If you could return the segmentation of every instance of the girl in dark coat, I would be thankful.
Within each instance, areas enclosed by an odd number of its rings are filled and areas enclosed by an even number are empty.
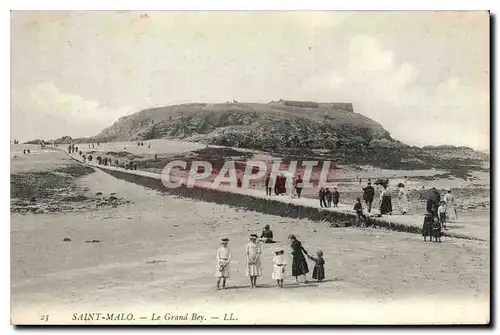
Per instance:
[[[425,242],[428,235],[430,239],[430,241],[432,241],[433,233],[433,227],[435,222],[435,218],[434,218],[432,213],[427,213],[424,218],[424,220],[422,228],[422,235],[424,238],[424,240]]]
[[[315,263],[313,270],[312,278],[317,280],[319,282],[318,283],[324,280],[325,278],[325,273],[324,266],[325,262],[323,258],[323,253],[321,250],[317,252],[317,257],[309,256],[307,257],[310,259],[314,261]]]
[[[298,241],[294,235],[289,235],[289,241],[291,245],[293,258],[292,263],[292,276],[294,276],[297,284],[298,284],[298,276],[304,276],[304,284],[308,283],[306,275],[309,271],[308,267],[307,262],[304,255],[308,255],[306,250],[303,247],[300,241]]]

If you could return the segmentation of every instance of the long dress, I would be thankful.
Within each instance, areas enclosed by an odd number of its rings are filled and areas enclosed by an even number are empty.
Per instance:
[[[406,191],[404,187],[402,187],[399,189],[398,196],[398,204],[399,210],[403,213],[408,213],[409,203]]]
[[[230,276],[230,269],[231,253],[229,249],[221,246],[217,251],[216,260],[217,260],[216,265],[215,277],[222,277],[229,278]]]
[[[303,252],[306,252],[302,245],[300,241],[296,240],[291,244],[293,258],[292,263],[292,276],[298,276],[307,274],[309,271],[306,259]]]
[[[256,243],[250,242],[246,244],[247,266],[247,276],[261,276],[262,274],[262,268],[260,256],[262,252],[261,248],[260,243]],[[248,259],[254,260],[256,260],[255,261],[251,263]]]
[[[446,214],[448,218],[449,218],[453,217],[456,221],[457,218],[453,195],[450,193],[446,193],[443,199],[445,201],[446,205]]]
[[[381,194],[381,198],[380,213],[383,214],[387,214],[392,212],[392,205],[391,194],[389,190],[387,189],[385,189]]]
[[[273,258],[273,266],[272,279],[277,280],[283,280],[285,276],[286,265],[286,261],[284,255],[282,254],[280,255],[275,255]]]

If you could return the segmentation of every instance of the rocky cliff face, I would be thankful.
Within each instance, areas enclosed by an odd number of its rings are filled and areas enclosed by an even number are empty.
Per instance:
[[[390,135],[380,124],[360,114],[354,113],[351,104],[321,104],[310,102],[280,101],[267,104],[243,103],[209,104],[188,104],[150,109],[122,118],[96,136],[96,140],[104,141],[133,140],[143,140],[161,138],[170,138],[196,141],[213,144],[249,148],[274,150],[285,148],[336,149],[347,144],[354,146],[368,146],[373,139],[392,142]]]

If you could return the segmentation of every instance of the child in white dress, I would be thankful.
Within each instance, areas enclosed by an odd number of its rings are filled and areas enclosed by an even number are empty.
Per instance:
[[[216,259],[217,259],[215,276],[217,277],[217,290],[221,289],[220,288],[220,283],[222,278],[222,288],[226,290],[226,279],[230,277],[230,267],[231,253],[228,247],[227,247],[229,239],[224,237],[221,241],[221,245],[217,251]]]
[[[273,266],[272,279],[276,280],[277,282],[277,288],[283,288],[283,283],[285,274],[286,266],[286,260],[284,256],[284,250],[281,248],[277,248],[275,252],[275,256],[273,258]]]
[[[250,288],[255,288],[256,286],[257,277],[262,275],[262,268],[260,256],[261,256],[262,252],[261,246],[259,242],[257,242],[257,234],[250,234],[250,242],[246,244],[245,248],[247,259],[247,274],[250,278],[251,283]]]

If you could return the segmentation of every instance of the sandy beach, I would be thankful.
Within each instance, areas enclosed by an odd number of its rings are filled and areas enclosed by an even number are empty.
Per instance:
[[[317,312],[312,322],[329,324],[344,323],[426,322],[445,323],[451,320],[465,323],[489,321],[489,243],[447,238],[441,243],[424,243],[420,235],[374,229],[332,228],[322,223],[301,219],[289,219],[166,195],[113,177],[99,170],[74,179],[73,191],[87,198],[108,197],[112,194],[127,201],[114,206],[88,209],[82,208],[56,213],[27,214],[11,213],[11,314],[13,323],[114,323],[109,320],[92,321],[74,320],[74,313],[134,313],[134,319],[126,322],[145,323],[294,323],[294,317],[300,315],[302,323],[307,317],[289,302],[298,301],[303,307],[328,305],[330,311]],[[284,247],[286,256],[290,256],[286,238],[291,232],[297,236],[311,254],[320,249],[325,253],[326,281],[320,284],[311,282],[304,286],[295,285],[289,273],[285,280],[285,289],[277,290],[271,276],[273,250],[277,246]],[[264,275],[258,281],[259,289],[248,290],[249,281],[245,274],[244,246],[250,233],[259,234],[265,224],[270,224],[278,244],[263,245]],[[228,237],[233,256],[231,277],[228,281],[228,290],[215,291],[215,253],[221,237]],[[31,171],[49,170],[74,164],[62,152],[42,151],[37,156],[23,157],[25,166],[32,165]],[[165,320],[165,313],[189,314],[189,320]],[[222,320],[227,312],[238,316],[238,320]],[[205,320],[191,319],[194,312],[205,315]],[[154,311],[162,315],[162,320],[150,320]],[[48,322],[40,321],[40,315],[50,314]],[[50,164],[44,159],[45,155],[50,155]]]

